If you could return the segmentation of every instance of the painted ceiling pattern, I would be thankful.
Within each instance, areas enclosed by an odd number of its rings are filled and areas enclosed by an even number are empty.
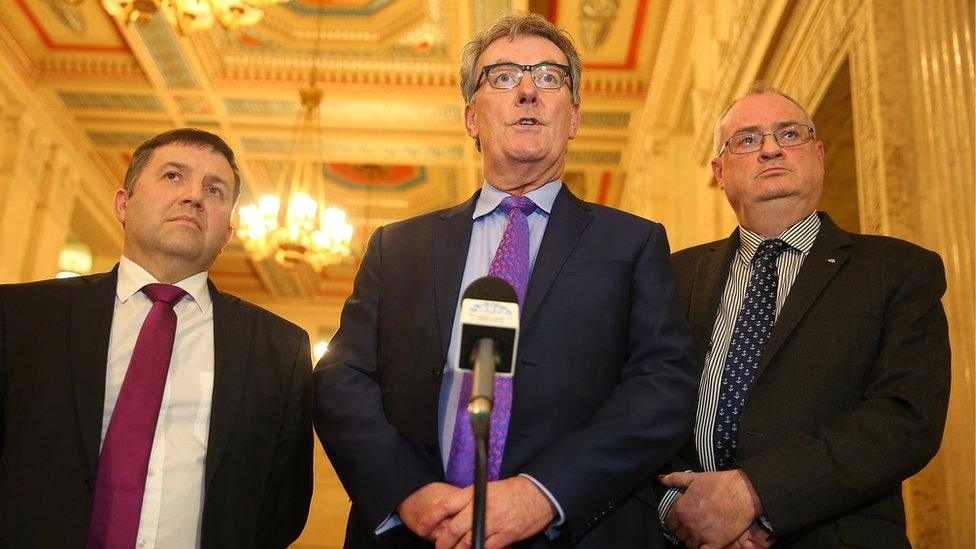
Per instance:
[[[0,3],[0,54],[13,58],[26,81],[61,108],[61,115],[90,141],[78,144],[101,166],[109,188],[119,185],[133,149],[146,138],[174,127],[194,126],[220,133],[240,156],[244,183],[243,202],[272,190],[279,174],[293,161],[293,129],[301,113],[297,89],[308,85],[311,71],[323,93],[321,153],[316,161],[324,177],[329,202],[346,210],[360,243],[379,225],[463,201],[481,184],[480,158],[462,125],[463,105],[458,89],[457,61],[465,39],[500,15],[514,9],[528,9],[546,16],[573,34],[584,60],[582,128],[570,145],[565,180],[584,199],[615,206],[621,197],[633,128],[639,121],[669,2],[645,0],[535,0],[526,2],[489,0],[294,0],[268,8],[260,24],[230,32],[219,27],[183,36],[158,13],[146,24],[121,25],[102,10],[98,0],[88,0],[76,5],[60,0],[9,0]],[[215,267],[217,282],[246,295],[309,296],[309,291],[288,289],[282,273],[249,264],[242,246],[234,242]],[[341,299],[347,294],[356,263],[331,268],[310,295],[319,300]]]

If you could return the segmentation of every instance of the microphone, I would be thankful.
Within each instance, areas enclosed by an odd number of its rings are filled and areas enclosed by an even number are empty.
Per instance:
[[[476,437],[488,437],[490,411],[492,407],[494,379],[495,375],[514,376],[514,361],[517,351],[520,312],[516,293],[510,284],[502,279],[488,276],[480,278],[472,282],[465,291],[462,297],[460,320],[461,327],[458,364],[461,369],[472,371],[472,392],[468,407],[472,420],[472,429]]]

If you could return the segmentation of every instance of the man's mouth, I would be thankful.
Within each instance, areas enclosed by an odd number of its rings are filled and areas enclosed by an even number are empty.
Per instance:
[[[200,222],[195,218],[191,216],[181,215],[182,216],[177,216],[171,219],[171,221],[185,222],[192,224],[199,229],[200,227]]]
[[[780,166],[773,166],[764,169],[759,172],[758,176],[771,175],[776,175],[789,172],[787,168]]]
[[[531,126],[538,125],[541,123],[537,119],[531,118],[521,118],[517,121],[517,125],[526,126]]]

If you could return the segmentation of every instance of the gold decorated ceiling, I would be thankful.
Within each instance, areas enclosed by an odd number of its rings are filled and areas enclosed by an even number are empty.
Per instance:
[[[643,105],[669,2],[646,0],[556,0],[523,2],[432,0],[295,0],[268,8],[261,23],[236,31],[214,29],[182,36],[158,13],[147,25],[122,26],[104,12],[97,0],[87,0],[76,6],[61,0],[3,0],[0,4],[0,54],[11,57],[24,80],[59,111],[58,115],[88,141],[75,144],[101,168],[106,189],[118,188],[133,148],[151,135],[179,126],[194,126],[220,133],[239,154],[244,178],[243,203],[272,190],[278,173],[286,166],[299,107],[297,89],[306,84],[314,61],[324,95],[321,121],[324,135],[320,159],[330,202],[346,210],[355,229],[355,248],[361,249],[369,233],[378,225],[461,202],[480,184],[479,157],[462,126],[463,105],[457,88],[456,61],[466,37],[510,9],[528,9],[545,15],[574,35],[584,60],[582,128],[570,147],[564,180],[586,200],[617,206],[624,185],[631,140]],[[236,240],[217,262],[212,274],[222,288],[247,297],[299,297],[325,303],[338,303],[348,294],[357,261],[328,269],[317,289],[270,265],[253,265]]]

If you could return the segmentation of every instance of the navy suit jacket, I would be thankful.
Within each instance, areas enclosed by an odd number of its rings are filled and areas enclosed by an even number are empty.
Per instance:
[[[652,503],[631,497],[636,488],[684,443],[691,429],[698,377],[692,365],[690,331],[678,307],[665,232],[661,225],[602,206],[583,203],[564,187],[556,198],[531,276],[522,313],[512,412],[501,473],[502,479],[526,472],[548,488],[563,508],[567,519],[556,541],[539,535],[525,542],[527,546],[643,546],[659,543]],[[371,534],[406,497],[427,483],[444,480],[438,429],[438,398],[470,237],[476,195],[462,205],[381,227],[372,237],[328,353],[314,371],[315,428],[353,504],[346,536],[347,547],[426,545],[404,528],[378,539]]]
[[[0,547],[82,547],[89,528],[100,445],[107,359],[118,271],[69,279],[0,286]],[[214,329],[214,383],[205,474],[205,489],[201,545],[205,548],[244,547],[285,547],[299,536],[306,522],[312,487],[311,385],[308,337],[304,330],[264,310],[220,291],[210,282]]]

